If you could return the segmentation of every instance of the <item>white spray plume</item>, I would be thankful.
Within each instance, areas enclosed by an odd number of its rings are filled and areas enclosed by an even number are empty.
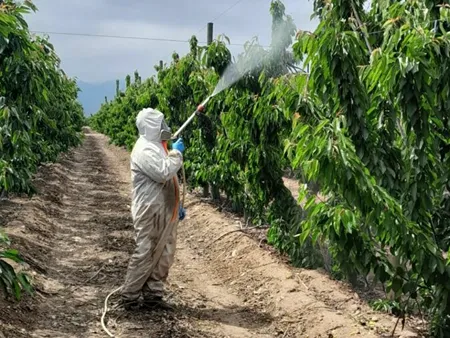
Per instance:
[[[273,65],[278,68],[280,67],[284,67],[286,63],[286,49],[291,43],[291,39],[295,32],[295,27],[292,22],[289,21],[278,24],[273,27],[272,40],[270,51],[267,51],[261,46],[256,43],[249,43],[245,48],[245,52],[239,56],[237,62],[228,65],[211,95],[213,97],[234,84],[247,74],[268,65]]]
[[[243,54],[239,56],[238,60],[234,63],[230,63],[223,73],[216,86],[212,95],[213,97],[234,84],[247,74],[262,66],[264,62],[264,57],[266,53],[263,48],[257,45],[252,45],[248,46]]]

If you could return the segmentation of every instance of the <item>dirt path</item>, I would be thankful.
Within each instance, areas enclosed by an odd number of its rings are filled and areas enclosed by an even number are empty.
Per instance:
[[[188,219],[180,224],[177,258],[170,276],[169,301],[173,310],[147,310],[131,313],[120,310],[110,310],[107,327],[119,337],[234,337],[238,338],[253,337],[383,337],[391,330],[395,322],[390,317],[374,313],[352,292],[342,284],[330,280],[321,272],[292,269],[280,260],[277,255],[261,247],[257,241],[236,229],[240,220],[231,215],[218,212],[211,206],[190,195],[187,200]],[[100,325],[101,311],[106,294],[122,284],[130,254],[133,249],[133,234],[129,208],[129,154],[124,150],[108,145],[104,136],[87,131],[84,145],[63,158],[59,163],[41,169],[35,181],[40,193],[31,200],[16,198],[0,204],[0,227],[5,227],[15,246],[24,254],[38,291],[35,298],[26,297],[22,303],[16,304],[0,300],[0,337],[107,337]],[[403,337],[410,337],[407,332],[398,330]]]

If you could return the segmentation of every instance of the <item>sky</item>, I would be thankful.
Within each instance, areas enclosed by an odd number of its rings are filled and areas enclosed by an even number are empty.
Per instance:
[[[271,31],[270,0],[83,0],[33,0],[39,11],[25,16],[31,31],[105,35],[173,39],[186,41],[195,34],[201,42],[206,42],[206,23],[214,22],[214,38],[221,34],[228,36],[233,44],[242,44],[256,36],[262,45],[269,45]],[[189,42],[156,41],[50,34],[50,39],[62,61],[61,66],[68,75],[84,82],[99,83],[124,78],[128,74],[132,75],[137,70],[144,79],[154,73],[154,67],[160,60],[169,63],[173,52],[183,55],[189,51]],[[312,30],[317,26],[317,21],[311,21],[313,0],[284,0],[287,14],[291,15],[298,29]],[[243,46],[229,46],[234,55],[242,51]]]

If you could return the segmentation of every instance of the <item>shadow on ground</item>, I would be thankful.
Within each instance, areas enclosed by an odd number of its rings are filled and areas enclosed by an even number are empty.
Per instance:
[[[226,306],[219,308],[204,306],[190,306],[177,299],[173,299],[164,304],[164,309],[160,306],[147,306],[141,305],[138,309],[130,310],[125,310],[121,308],[108,313],[110,325],[121,331],[121,334],[127,334],[136,336],[139,334],[145,336],[144,328],[148,328],[150,322],[153,329],[151,337],[196,337],[205,335],[198,326],[193,324],[200,322],[211,322],[211,326],[217,326],[217,324],[222,324],[239,328],[255,330],[262,329],[273,321],[273,317],[268,314],[261,313],[249,307],[231,306]]]

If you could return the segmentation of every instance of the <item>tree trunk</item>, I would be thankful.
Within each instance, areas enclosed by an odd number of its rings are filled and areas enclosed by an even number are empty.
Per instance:
[[[204,198],[208,198],[210,195],[209,186],[210,185],[207,184],[203,185],[203,196]]]
[[[220,191],[217,186],[213,185],[210,185],[212,196],[213,200],[218,201],[222,200],[220,198]]]

